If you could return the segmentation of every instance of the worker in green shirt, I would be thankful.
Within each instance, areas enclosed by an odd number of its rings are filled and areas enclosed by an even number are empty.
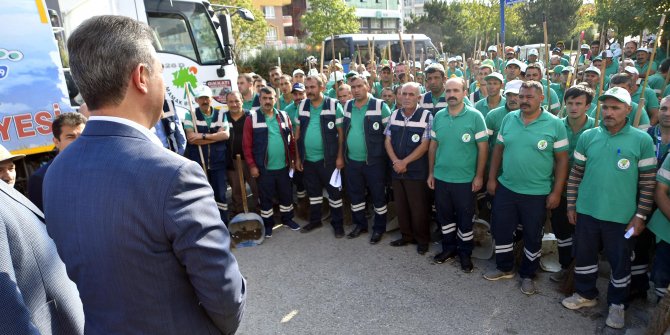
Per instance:
[[[666,78],[668,74],[668,70],[670,69],[670,58],[667,58],[663,61],[662,61],[658,67],[658,71],[654,74],[649,77],[648,82],[648,87],[647,89],[651,88],[660,100],[662,98],[666,96],[662,94],[661,90],[665,89]]]
[[[387,158],[384,145],[385,137],[383,133],[391,113],[388,107],[383,100],[374,98],[368,91],[368,85],[366,79],[355,74],[349,81],[354,99],[348,101],[344,107],[342,127],[344,136],[343,138],[344,156],[346,160],[346,169],[345,173],[346,189],[351,203],[352,219],[355,227],[346,237],[355,238],[368,231],[368,222],[365,214],[367,189],[372,199],[374,210],[374,220],[370,240],[370,244],[378,244],[386,230],[387,218],[386,187],[386,178]]]
[[[460,259],[461,269],[468,274],[473,271],[471,256],[474,244],[473,235],[474,193],[482,189],[488,150],[488,136],[484,119],[478,111],[464,104],[467,86],[463,78],[453,78],[446,81],[445,90],[448,106],[438,112],[434,118],[428,156],[428,186],[435,191],[435,204],[437,211],[437,220],[442,232],[442,252],[434,256],[433,260],[437,263],[442,263],[458,255]]]
[[[301,218],[308,219],[307,215],[309,208],[309,203],[307,197],[307,193],[304,184],[303,171],[294,171],[292,180],[296,187],[297,204],[298,206],[296,215]],[[292,92],[293,102],[286,107],[284,111],[286,112],[294,128],[295,128],[298,123],[298,109],[301,103],[306,97],[304,83],[297,83],[293,84]]]
[[[587,44],[582,44],[580,47],[580,54],[578,59],[577,66],[580,68],[585,68],[589,66],[590,64],[589,51],[590,53],[590,46]]]
[[[519,80],[513,80],[508,82],[505,86],[504,94],[505,98],[505,105],[492,110],[486,115],[485,120],[487,126],[489,138],[489,155],[487,165],[490,165],[490,160],[492,156],[492,152],[495,146],[496,139],[502,124],[504,118],[511,112],[519,109],[519,92],[523,81]],[[488,170],[487,175],[488,177]]]
[[[273,200],[277,198],[283,224],[292,230],[299,231],[301,226],[293,221],[293,201],[291,181],[288,170],[294,168],[295,144],[290,119],[285,112],[273,108],[277,102],[275,91],[270,88],[266,87],[260,90],[261,109],[251,112],[245,123],[243,144],[245,160],[249,167],[251,176],[257,180],[259,195],[260,214],[264,222],[266,238],[271,237],[274,225]]]
[[[586,86],[576,85],[569,88],[565,94],[565,100],[566,116],[562,120],[566,129],[569,146],[568,154],[569,158],[569,167],[571,168],[574,161],[573,154],[575,147],[580,136],[587,130],[594,127],[595,120],[586,114],[591,104],[594,94],[592,90]],[[551,211],[551,222],[552,230],[556,237],[561,270],[550,275],[550,280],[559,283],[563,282],[567,274],[567,270],[572,262],[572,251],[574,228],[567,220],[567,201],[566,194],[563,193],[558,207]]]
[[[277,106],[274,106],[279,110],[284,111],[289,104],[293,102],[292,93],[292,80],[291,76],[287,75],[282,75],[279,80],[279,86],[280,94],[277,100]]]
[[[430,110],[433,116],[440,110],[447,106],[444,90],[444,84],[446,80],[446,74],[443,66],[438,63],[433,63],[425,69],[428,92],[423,95],[420,103],[421,107]]]
[[[396,109],[396,95],[395,91],[397,91],[397,87],[395,90],[390,88],[384,88],[382,92],[382,94],[381,98],[385,103],[390,110],[392,111]]]
[[[482,99],[475,104],[475,109],[481,113],[485,118],[489,111],[496,108],[501,107],[505,105],[505,98],[501,94],[501,90],[503,86],[503,82],[504,80],[502,74],[498,72],[495,72],[485,77],[488,95],[486,98]]]
[[[492,214],[495,219],[493,227],[493,236],[496,242],[496,268],[485,273],[484,278],[492,281],[514,277],[514,257],[513,248],[515,231],[520,224],[523,229],[524,255],[519,271],[522,280],[521,285],[521,292],[529,296],[536,293],[533,279],[538,268],[541,254],[542,239],[547,209],[553,209],[559,206],[568,171],[568,153],[569,145],[565,128],[562,121],[541,107],[544,89],[540,82],[531,80],[523,83],[519,92],[520,110],[511,112],[505,117],[499,132],[491,161],[487,189],[489,193],[494,196]],[[498,172],[502,163],[502,173],[498,178]]]
[[[644,93],[644,106],[649,116],[652,125],[655,125],[657,122],[657,117],[659,105],[659,101],[656,96],[653,90],[647,86]],[[640,79],[637,68],[628,67],[623,70],[632,77],[632,84],[630,92],[632,101],[639,104],[642,92],[642,86],[644,83],[644,79]]]
[[[494,67],[495,71],[497,71],[501,72],[503,68],[503,61],[502,59],[498,57],[498,49],[496,45],[492,45],[488,47],[489,59],[491,59],[494,63]]]
[[[380,72],[380,76],[379,81],[374,83],[373,92],[374,97],[379,99],[381,96],[383,88],[390,87],[388,88],[393,88],[394,84],[393,77],[393,73],[390,65],[387,63],[382,65]]]
[[[458,64],[456,58],[449,58],[448,61],[447,78],[459,77],[463,78],[463,72],[455,66]]]
[[[337,171],[336,176],[344,167],[343,148],[342,107],[336,100],[322,95],[326,85],[320,75],[309,75],[305,81],[307,99],[302,101],[298,109],[298,120],[295,134],[297,141],[296,170],[304,172],[304,182],[310,202],[309,224],[303,226],[301,232],[307,233],[322,226],[322,217],[321,210],[323,199],[323,188],[327,188],[331,213],[331,223],[336,238],[342,238],[344,235],[341,192],[339,187],[334,187],[330,182],[333,172]]]
[[[243,73],[238,76],[237,83],[240,94],[241,93],[243,100],[243,104],[242,108],[247,111],[252,109],[252,104],[256,95],[253,86],[253,77],[247,73]]]
[[[544,99],[542,102],[542,107],[547,108],[552,114],[556,115],[560,110],[561,104],[556,93],[553,89],[547,87],[547,85],[543,83],[544,91],[546,93],[543,93]],[[542,83],[543,78],[545,69],[541,64],[537,63],[532,63],[527,66],[525,76],[526,81],[537,81]],[[549,95],[545,94],[549,91]]]
[[[511,81],[511,80],[522,79],[523,77],[522,73],[526,71],[526,64],[516,59],[512,59],[507,62],[505,69],[505,83]]]
[[[619,72],[619,64],[618,59],[614,58],[612,51],[606,50],[601,53],[601,57],[605,63],[606,67],[604,77],[605,75],[605,86],[608,87],[611,77]]]
[[[351,86],[347,84],[343,84],[338,88],[337,95],[337,99],[340,104],[340,105],[345,106],[346,102],[354,98],[353,97],[351,90]]]
[[[651,138],[643,131],[631,127],[626,120],[631,111],[631,98],[629,92],[619,87],[613,87],[599,97],[604,118],[599,127],[588,130],[579,137],[574,153],[574,164],[570,173],[567,194],[568,203],[567,208],[569,223],[576,225],[574,239],[575,270],[574,279],[576,292],[561,302],[568,310],[596,306],[599,293],[596,285],[599,255],[602,248],[612,268],[607,294],[608,314],[605,324],[611,328],[620,329],[625,326],[625,314],[624,310],[631,278],[631,252],[634,240],[628,238],[640,235],[645,228],[645,222],[652,209],[655,185],[656,159]]]
[[[658,164],[662,164],[656,176],[657,185],[655,196],[655,202],[657,207],[647,226],[648,229],[655,234],[656,238],[655,254],[652,275],[652,280],[654,283],[656,296],[660,299],[667,294],[667,288],[670,283],[670,169],[670,160],[666,159],[668,145],[670,142],[670,98],[666,97],[660,101],[659,124],[655,127],[659,127],[659,130],[654,137],[659,137],[653,140],[656,142]],[[662,146],[664,150],[659,150]]]
[[[646,48],[638,48],[636,54],[636,61],[635,66],[639,74],[639,77],[644,79],[647,73],[648,68],[650,63],[649,61],[651,56],[651,50]],[[655,73],[657,69],[657,65],[655,62],[651,64],[651,70],[649,70],[649,76]]]
[[[635,119],[638,112],[641,114],[639,118],[639,123],[637,127],[638,129],[645,130],[651,127],[650,119],[645,107],[638,108],[638,103],[634,101],[631,101],[632,110],[628,118],[628,124],[633,125]],[[634,77],[633,77],[627,73],[621,73],[612,77],[610,88],[615,87],[619,87],[624,89],[628,91],[631,96],[635,94],[634,85]],[[601,112],[601,121],[603,116]]]

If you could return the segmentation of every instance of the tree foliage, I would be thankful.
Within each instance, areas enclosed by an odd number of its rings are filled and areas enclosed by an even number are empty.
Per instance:
[[[583,3],[583,0],[563,0],[559,1],[551,0],[529,0],[527,3],[515,5],[519,7],[521,17],[526,26],[526,33],[530,40],[540,42],[544,42],[543,15],[546,15],[548,36],[549,42],[552,44],[559,40],[564,40],[569,39],[573,32],[573,28],[577,25],[578,19],[577,14]]]
[[[307,49],[293,49],[295,48],[277,50],[270,48],[264,48],[257,54],[244,60],[239,60],[237,64],[239,73],[254,72],[260,75],[264,78],[268,79],[268,72],[271,67],[277,65],[278,58],[281,58],[281,67],[283,73],[291,74],[296,69],[303,69],[307,73],[309,69],[305,64],[306,58],[312,54]]]
[[[360,30],[360,23],[353,7],[346,4],[341,0],[309,0],[310,7],[302,18],[302,26],[309,35],[306,41],[309,45],[315,46],[320,45],[325,38],[332,35],[352,33],[358,33]]]
[[[265,44],[268,28],[268,24],[264,17],[263,13],[254,7],[251,0],[215,0],[211,3],[229,6],[233,6],[245,8],[251,11],[255,18],[253,22],[245,21],[237,15],[233,16],[232,22],[233,38],[235,45],[233,52],[236,59],[240,59],[242,53]]]
[[[626,0],[595,0],[595,11],[590,18],[601,27],[604,25],[615,30],[619,36],[634,36],[639,35],[642,30],[648,29],[655,34],[659,25],[661,14],[670,11],[670,2],[663,0],[638,0],[634,1]],[[670,22],[670,18],[665,20],[665,38],[669,37]]]

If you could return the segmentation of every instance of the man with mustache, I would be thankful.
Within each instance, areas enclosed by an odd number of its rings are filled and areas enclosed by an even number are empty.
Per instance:
[[[305,83],[307,98],[300,103],[296,134],[298,148],[296,158],[296,170],[304,172],[304,181],[310,202],[310,213],[309,224],[303,226],[301,232],[306,233],[322,226],[321,217],[321,207],[323,199],[322,191],[325,186],[328,192],[331,211],[331,224],[336,238],[342,238],[344,234],[342,207],[342,197],[340,188],[333,187],[329,182],[333,173],[336,169],[339,171],[344,168],[343,148],[342,107],[335,98],[324,97],[323,92],[326,86],[321,76],[311,75],[306,78]]]
[[[656,154],[658,161],[657,166],[661,165],[656,176],[657,186],[655,194],[655,202],[658,208],[656,209],[647,226],[647,227],[656,237],[655,255],[652,273],[652,279],[655,285],[655,292],[659,299],[663,297],[667,292],[667,288],[670,283],[670,229],[670,197],[670,160],[666,159],[670,145],[670,97],[665,97],[660,101],[659,124],[649,130],[657,149]]]
[[[599,97],[604,120],[599,127],[588,130],[580,136],[574,152],[574,164],[570,173],[567,191],[567,210],[569,222],[575,225],[574,247],[575,261],[575,293],[561,302],[568,310],[595,306],[597,302],[598,255],[602,246],[612,269],[607,294],[609,309],[606,325],[617,330],[625,326],[625,305],[631,278],[631,253],[633,240],[628,237],[639,235],[645,228],[645,221],[651,211],[655,186],[656,162],[652,140],[645,132],[630,126],[626,119],[631,111],[631,100],[629,92],[619,87],[613,87]]]
[[[206,170],[208,180],[214,192],[214,196],[223,222],[228,225],[228,207],[226,199],[227,182],[226,141],[229,136],[229,123],[224,117],[224,113],[211,105],[212,97],[212,92],[209,87],[203,85],[196,93],[196,101],[198,105],[194,112],[196,119],[194,123],[191,113],[187,113],[183,123],[188,143],[186,147],[185,156],[190,159],[204,166]]]
[[[442,252],[434,256],[433,260],[439,264],[459,255],[462,270],[468,274],[474,270],[471,258],[473,243],[472,219],[474,212],[474,194],[483,187],[483,178],[488,152],[488,137],[485,122],[480,112],[473,108],[466,106],[463,101],[466,95],[466,82],[461,78],[452,78],[446,81],[445,90],[448,107],[439,111],[434,117],[428,156],[428,188],[435,190],[435,204],[437,211],[437,220],[442,232]]]
[[[547,85],[546,81],[544,77],[545,71],[544,67],[539,63],[532,63],[527,66],[526,70],[525,75],[526,80],[531,81],[537,81],[542,83],[543,87],[543,93],[544,99],[542,102],[542,107],[548,109],[552,114],[557,115],[560,110],[561,104],[556,93],[553,89],[549,88],[547,89]],[[550,96],[545,96],[548,90]],[[548,104],[551,103],[551,106]]]
[[[524,254],[519,272],[522,279],[521,286],[522,293],[529,295],[536,293],[535,285],[532,280],[538,268],[541,254],[542,232],[546,216],[546,210],[555,208],[559,205],[568,171],[568,142],[565,127],[561,121],[541,107],[543,97],[543,86],[540,82],[531,80],[523,83],[519,92],[520,110],[509,113],[503,120],[496,142],[490,167],[487,191],[495,197],[492,212],[495,222],[493,226],[493,235],[496,241],[496,269],[486,272],[484,278],[488,280],[496,280],[514,277],[513,269],[514,265],[513,242],[515,231],[520,224],[523,228]],[[502,174],[497,175],[502,164]]]
[[[562,119],[567,133],[569,145],[568,155],[569,159],[569,168],[574,164],[573,153],[579,137],[587,130],[594,126],[594,119],[590,117],[586,114],[594,95],[593,91],[588,87],[581,85],[575,85],[567,90],[564,95],[566,112],[567,116]],[[574,233],[574,226],[570,225],[567,219],[567,198],[563,192],[558,208],[552,209],[551,222],[552,228],[557,240],[559,260],[562,269],[550,275],[550,280],[558,283],[563,281],[566,275],[566,269],[569,268],[572,261],[572,236]]]
[[[250,175],[257,180],[259,192],[260,213],[265,225],[265,238],[272,237],[274,224],[273,214],[273,199],[278,198],[282,224],[295,231],[300,230],[300,226],[293,221],[293,207],[292,190],[289,169],[294,167],[293,158],[295,154],[292,132],[292,126],[289,118],[286,113],[275,108],[276,100],[276,94],[274,90],[266,87],[260,90],[261,109],[252,112],[246,120],[244,127],[243,144],[245,160],[249,167]]]
[[[627,73],[620,73],[613,76],[610,82],[610,87],[619,87],[627,90],[629,94],[633,95],[635,91],[633,89],[634,82],[634,78]],[[649,117],[644,106],[640,110],[640,119],[639,124],[637,128],[645,130],[651,127]],[[632,110],[631,108],[631,113],[628,117],[628,124],[633,125],[636,115],[638,111],[638,103],[632,99],[631,102]],[[593,104],[588,112],[589,116],[594,117],[596,112],[597,101],[595,107]],[[603,114],[601,113],[600,119],[602,120]]]
[[[347,164],[345,177],[346,187],[351,204],[352,217],[355,227],[347,236],[347,238],[355,238],[368,231],[368,223],[365,214],[366,201],[365,196],[367,188],[372,199],[374,210],[374,222],[370,239],[370,244],[377,244],[385,233],[387,224],[386,181],[387,156],[384,147],[384,130],[391,114],[389,108],[383,100],[374,98],[368,91],[367,81],[359,75],[352,75],[349,81],[354,99],[348,101],[345,105],[343,115],[343,147]]]

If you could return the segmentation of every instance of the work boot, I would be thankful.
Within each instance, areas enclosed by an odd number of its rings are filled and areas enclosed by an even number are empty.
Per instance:
[[[530,278],[522,278],[520,290],[521,290],[521,292],[527,295],[532,295],[536,293],[536,289],[533,280]]]
[[[558,283],[562,283],[567,275],[567,271],[564,269],[560,269],[558,272],[552,273],[549,277],[552,282]]]
[[[562,300],[562,305],[567,308],[573,310],[579,309],[585,307],[593,307],[597,305],[597,299],[587,299],[583,297],[577,293],[574,293],[573,295]]]
[[[619,329],[623,328],[625,325],[625,313],[623,305],[613,304],[609,306],[609,310],[608,315],[606,321],[606,325],[612,328]]]
[[[506,272],[500,270],[496,268],[485,273],[483,277],[488,280],[492,281],[496,281],[502,279],[509,279],[513,278],[516,274],[512,271]]]

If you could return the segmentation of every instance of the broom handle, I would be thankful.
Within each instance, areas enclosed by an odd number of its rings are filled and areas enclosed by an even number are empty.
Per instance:
[[[244,174],[243,170],[243,166],[241,156],[242,155],[238,154],[236,156],[236,162],[241,191],[243,207],[245,213],[249,213],[247,201],[246,186],[243,174]]]

